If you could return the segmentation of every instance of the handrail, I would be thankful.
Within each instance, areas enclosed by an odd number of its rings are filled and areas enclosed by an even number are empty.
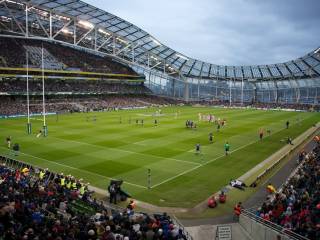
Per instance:
[[[245,209],[243,209],[241,213],[242,214],[248,217],[252,220],[265,226],[266,227],[271,229],[277,232],[282,235],[284,235],[294,240],[309,240],[309,239],[288,229],[281,226],[270,221],[264,219],[259,216],[258,216],[252,212]]]
[[[187,240],[193,240],[193,237],[188,233],[190,232],[186,231],[184,226],[178,219],[174,214],[171,219],[173,220],[174,224],[179,226],[179,228],[183,230],[183,232],[187,238]]]

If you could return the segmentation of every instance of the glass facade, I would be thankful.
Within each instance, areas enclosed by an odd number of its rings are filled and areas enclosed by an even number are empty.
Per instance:
[[[265,102],[298,103],[319,104],[320,66],[320,48],[313,51],[299,58],[282,63],[248,66],[228,66],[209,63],[186,56],[164,45],[154,37],[137,26],[119,17],[95,7],[80,0],[36,0],[20,1],[0,0],[0,34],[26,38],[38,38],[42,40],[57,41],[104,56],[109,55],[122,62],[131,66],[139,73],[144,75],[146,79],[145,84],[156,94],[165,96],[195,100],[216,100],[237,103],[256,101]]]
[[[222,101],[234,103],[249,103],[253,101],[257,102],[272,103],[284,103],[293,104],[298,103],[316,105],[320,104],[320,78],[303,79],[280,80],[276,81],[272,80],[268,81],[245,81],[225,80],[221,79],[213,80],[211,79],[205,80],[197,78],[175,78],[156,72],[144,72],[146,79],[145,84],[156,94],[164,96],[198,101],[203,100]]]

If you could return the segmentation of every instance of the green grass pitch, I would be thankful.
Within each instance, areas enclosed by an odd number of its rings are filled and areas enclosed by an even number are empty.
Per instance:
[[[158,205],[165,206],[191,207],[204,200],[211,194],[219,190],[228,183],[231,178],[237,178],[249,170],[286,144],[281,140],[289,136],[294,138],[309,128],[320,120],[319,113],[248,110],[239,109],[180,107],[166,107],[162,109],[163,116],[155,117],[151,115],[156,112],[156,108],[110,112],[80,113],[60,115],[57,122],[57,116],[47,117],[49,135],[45,138],[35,138],[42,125],[41,117],[32,117],[33,135],[26,135],[26,118],[0,120],[0,138],[4,140],[0,148],[0,154],[5,155],[10,154],[5,145],[5,138],[11,134],[14,143],[18,142],[21,147],[21,154],[15,158],[37,166],[46,167],[53,171],[69,174],[84,179],[94,186],[105,189],[110,179],[121,179],[125,181],[123,188],[137,199]],[[212,114],[217,117],[227,119],[227,125],[217,132],[214,124],[206,122],[198,122],[198,112],[205,114]],[[271,129],[271,135],[259,142],[258,135],[260,128]],[[187,129],[184,122],[188,119],[196,121],[198,125],[197,129]],[[231,146],[231,155],[225,157],[223,146],[227,140]],[[195,154],[194,150],[196,142],[202,145],[202,154]],[[147,171],[151,168],[151,189],[147,188],[148,184]],[[214,133],[214,143],[210,144],[208,138],[209,131]],[[135,123],[135,119],[144,119],[144,127]],[[291,123],[290,128],[285,130],[285,123],[288,119]],[[158,119],[159,124],[155,127],[153,119]],[[92,121],[92,116],[96,116],[96,122]],[[91,120],[86,121],[89,115]],[[181,113],[175,118],[177,112]]]

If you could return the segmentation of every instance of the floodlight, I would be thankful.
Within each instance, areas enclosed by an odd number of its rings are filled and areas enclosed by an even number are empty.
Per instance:
[[[65,28],[61,30],[62,33],[63,31],[63,33],[72,35],[73,33],[69,30]]]
[[[79,24],[87,28],[92,28],[90,29],[94,28],[94,25],[92,23],[85,21],[82,20],[78,21]]]
[[[99,28],[98,31],[99,32],[106,35],[110,35],[110,33],[109,33],[103,29]]]

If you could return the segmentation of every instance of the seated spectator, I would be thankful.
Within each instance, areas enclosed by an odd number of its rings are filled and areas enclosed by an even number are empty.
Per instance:
[[[217,204],[216,200],[214,196],[213,196],[209,198],[208,201],[208,207],[210,208],[214,208],[218,205]]]
[[[271,221],[307,238],[313,240],[320,239],[320,233],[319,229],[320,225],[320,206],[319,202],[320,190],[320,147],[318,144],[311,152],[306,153],[297,170],[296,174],[294,175],[286,182],[281,191],[275,194],[274,198],[271,198],[258,209],[256,214],[266,220]],[[275,193],[275,189],[271,191]]]
[[[46,239],[53,240],[64,239],[68,240],[103,239],[128,239],[132,240],[145,239],[159,240],[162,239],[187,239],[181,228],[173,224],[171,218],[166,214],[160,214],[150,215],[143,213],[138,213],[134,212],[134,201],[130,202],[131,211],[123,210],[116,211],[109,209],[93,200],[91,194],[85,187],[85,193],[76,196],[72,196],[72,192],[80,192],[81,187],[86,185],[70,176],[50,174],[48,169],[41,170],[25,167],[21,170],[0,165],[0,239],[20,240],[21,239]],[[73,182],[68,189],[68,182]],[[40,172],[45,172],[45,174],[40,175]],[[17,166],[21,165],[17,161]]]
[[[222,192],[221,190],[221,193],[219,195],[219,202],[221,203],[225,203],[226,201],[227,196],[226,195],[223,190]]]

